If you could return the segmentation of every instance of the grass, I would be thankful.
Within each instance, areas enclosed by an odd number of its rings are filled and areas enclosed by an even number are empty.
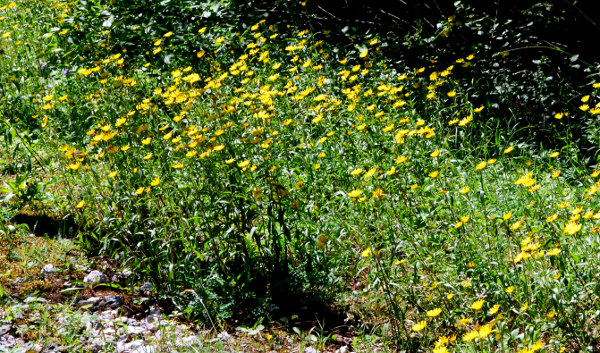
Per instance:
[[[331,33],[270,23],[268,17],[243,27],[239,24],[207,26],[200,21],[180,30],[176,15],[150,24],[122,16],[120,5],[96,2],[86,8],[70,2],[16,2],[0,7],[3,56],[0,100],[3,117],[2,157],[5,162],[3,216],[7,222],[19,211],[65,215],[78,226],[77,241],[90,252],[107,254],[154,283],[161,298],[171,298],[180,312],[205,324],[228,319],[246,320],[270,316],[269,305],[289,314],[304,305],[312,309],[323,303],[333,303],[361,318],[351,329],[374,334],[406,351],[578,351],[595,349],[598,293],[598,172],[583,158],[571,130],[595,121],[599,83],[587,84],[587,95],[561,96],[562,102],[577,101],[578,107],[565,104],[550,119],[556,139],[549,149],[525,137],[537,130],[534,125],[522,131],[501,126],[501,118],[488,113],[497,105],[510,104],[500,96],[496,103],[479,99],[472,83],[491,61],[473,48],[452,59],[421,58],[426,65],[414,67],[387,59],[380,48],[391,44],[376,35],[361,38],[354,46],[336,46]],[[450,18],[436,36],[451,36],[451,28],[463,25]]]

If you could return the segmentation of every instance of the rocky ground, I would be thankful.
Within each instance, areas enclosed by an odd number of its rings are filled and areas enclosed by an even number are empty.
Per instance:
[[[104,258],[87,258],[69,239],[56,239],[38,235],[10,226],[4,230],[3,240],[0,244],[0,352],[117,352],[122,353],[165,352],[346,352],[352,350],[361,350],[350,337],[320,333],[317,325],[311,329],[290,329],[289,320],[285,318],[265,326],[260,324],[234,327],[225,323],[216,324],[211,327],[201,326],[185,321],[182,315],[155,298],[152,286],[149,282],[134,283],[131,272]],[[369,351],[377,350],[377,345],[369,344]],[[7,238],[7,231],[14,233]]]

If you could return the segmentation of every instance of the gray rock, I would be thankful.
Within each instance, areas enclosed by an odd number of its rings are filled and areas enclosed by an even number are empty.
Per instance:
[[[59,270],[53,266],[55,265],[51,264],[47,264],[42,268],[41,273],[43,275],[50,274],[57,271]]]
[[[9,325],[4,325],[0,326],[0,337],[4,336],[6,334],[10,331],[11,326]]]
[[[152,324],[162,319],[162,313],[160,310],[156,309],[151,309],[148,316],[146,318],[146,322],[150,324]]]
[[[111,309],[115,309],[122,305],[123,301],[121,297],[117,295],[107,295],[109,296],[105,296],[103,300],[98,305],[102,307],[107,306],[111,308]]]
[[[145,282],[139,289],[140,292],[151,292],[153,289],[153,285],[149,282]]]
[[[127,329],[127,334],[136,335],[144,333],[146,330],[147,329],[137,326],[128,326]]]
[[[224,341],[229,340],[231,337],[230,333],[229,335],[225,330],[217,335],[217,338]]]
[[[79,306],[94,305],[98,304],[101,300],[101,298],[97,297],[91,297],[89,298],[84,300],[80,300],[77,304]]]
[[[87,284],[93,284],[106,283],[107,279],[105,275],[99,271],[96,270],[92,270],[83,280],[83,282]]]

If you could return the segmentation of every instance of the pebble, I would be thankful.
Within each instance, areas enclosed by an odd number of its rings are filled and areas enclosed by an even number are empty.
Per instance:
[[[89,298],[84,300],[80,300],[77,304],[79,306],[93,305],[98,304],[101,300],[101,298],[97,297],[91,297]]]
[[[88,305],[97,306],[99,312],[93,313],[84,310],[81,314],[87,317],[81,319],[86,322],[85,327],[77,338],[83,350],[93,352],[144,353],[159,353],[158,345],[167,337],[177,346],[183,347],[188,346],[201,345],[200,340],[196,334],[185,325],[181,325],[163,316],[163,312],[155,308],[148,311],[145,316],[138,318],[123,316],[120,312],[120,308],[123,304],[123,299],[117,295],[110,295],[102,297],[93,297],[77,302],[77,307]],[[10,351],[14,353],[51,352],[68,351],[68,348],[60,347],[45,347],[37,341],[27,342],[16,336],[12,323],[4,323],[0,314],[0,352]],[[220,340],[228,340],[233,337],[223,330],[218,336]],[[62,325],[61,318],[57,318],[57,325]],[[30,318],[37,313],[29,314],[24,314]]]
[[[106,283],[107,279],[105,275],[101,272],[96,270],[92,270],[83,280],[83,282],[87,284],[93,284]]]
[[[42,268],[41,273],[43,275],[50,274],[53,272],[54,272],[59,270],[53,266],[55,265],[51,264],[47,264]]]

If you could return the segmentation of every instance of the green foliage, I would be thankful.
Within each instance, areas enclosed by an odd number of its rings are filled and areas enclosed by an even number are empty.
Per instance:
[[[598,303],[597,258],[589,254],[598,249],[598,172],[592,171],[598,140],[598,83],[586,87],[553,69],[557,60],[584,78],[578,59],[555,46],[541,53],[527,22],[538,26],[552,11],[551,5],[529,8],[516,23],[502,20],[457,2],[454,16],[443,20],[435,30],[410,32],[396,45],[392,34],[347,35],[347,45],[339,43],[339,33],[299,28],[251,12],[235,17],[245,7],[234,2],[172,1],[156,2],[62,2],[45,10],[59,25],[48,30],[61,54],[45,53],[52,69],[38,85],[27,86],[22,104],[1,107],[13,117],[3,137],[7,150],[16,145],[16,132],[23,132],[43,153],[37,164],[55,178],[63,201],[56,210],[73,213],[87,228],[78,237],[90,250],[111,255],[154,283],[162,299],[172,299],[181,311],[210,323],[230,317],[262,317],[272,303],[288,312],[313,301],[347,300],[369,324],[377,323],[408,351],[453,346],[458,351],[535,351],[542,347],[591,347],[598,335],[592,328]],[[29,194],[20,175],[10,184],[26,202]],[[246,332],[260,335],[260,322]],[[2,80],[17,89],[16,77]],[[17,66],[16,55],[7,62]]]

